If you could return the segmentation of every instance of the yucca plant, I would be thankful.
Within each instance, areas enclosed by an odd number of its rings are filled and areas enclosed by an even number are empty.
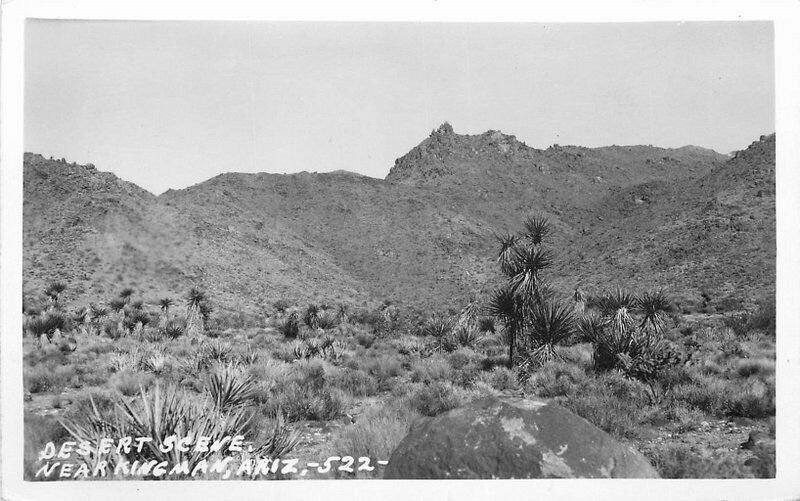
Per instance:
[[[498,240],[500,247],[497,257],[497,261],[503,274],[508,276],[512,274],[516,266],[516,254],[518,239],[516,235],[510,233],[506,233],[502,235],[495,235],[495,238]]]
[[[114,313],[118,314],[124,310],[127,304],[127,300],[120,298],[114,298],[108,302],[109,307]]]
[[[436,338],[440,338],[447,337],[452,331],[453,327],[453,323],[449,317],[435,313],[423,323],[420,329],[420,334],[424,336],[428,336]]]
[[[667,316],[672,309],[672,303],[666,292],[662,289],[652,292],[645,292],[638,300],[635,306],[635,311],[643,317],[638,327],[645,329],[649,329],[658,334],[662,332],[665,326]]]
[[[96,304],[90,304],[90,313],[91,321],[95,323],[99,323],[108,313],[108,309],[102,305]]]
[[[550,253],[538,246],[515,249],[514,265],[509,269],[509,284],[513,292],[528,301],[535,301],[540,299],[542,295],[541,291],[542,279],[541,275],[544,270],[552,266],[552,257]]]
[[[480,340],[482,336],[479,330],[474,328],[464,327],[459,327],[455,332],[455,339],[458,344],[464,347],[470,348],[474,347],[476,343]]]
[[[186,300],[187,306],[192,307],[199,308],[200,304],[204,302],[207,298],[205,292],[199,289],[193,287],[189,291],[186,296]]]
[[[466,306],[460,311],[455,327],[458,329],[468,329],[473,330],[477,328],[478,317],[479,317],[481,310],[480,302],[473,296],[472,296]]]
[[[319,327],[319,323],[320,311],[319,307],[315,304],[310,304],[307,308],[304,315],[304,322],[309,328],[315,329]]]
[[[496,325],[494,317],[485,316],[487,317],[480,317],[478,321],[478,330],[481,332],[488,332],[492,334],[496,333]]]
[[[130,299],[134,293],[134,289],[128,287],[121,290],[118,297],[124,301],[125,303],[129,303]]]
[[[299,321],[299,316],[297,312],[292,312],[286,319],[281,322],[278,326],[279,331],[287,338],[292,339],[296,339],[298,336],[300,328]]]
[[[532,308],[528,319],[527,338],[527,345],[531,351],[530,356],[535,363],[540,365],[557,357],[555,346],[563,342],[575,333],[576,328],[573,310],[563,302],[547,302],[538,304]]]
[[[211,400],[215,408],[220,411],[230,411],[235,408],[240,407],[248,403],[255,397],[257,389],[255,385],[252,381],[240,378],[229,371],[221,371],[221,373],[212,374],[206,386],[207,390],[211,396]]]
[[[65,330],[67,323],[67,319],[65,315],[52,311],[36,317],[29,318],[25,325],[25,330],[31,333],[36,339],[37,343],[41,341],[41,337],[45,336],[50,343],[56,333]]]
[[[133,332],[137,327],[142,328],[150,323],[151,319],[149,315],[142,310],[133,309],[129,315],[126,315],[123,321],[123,325],[128,332]]]
[[[231,344],[223,341],[214,341],[203,345],[203,350],[209,359],[222,363],[232,360],[232,354],[233,348]]]
[[[58,281],[54,281],[49,283],[45,290],[45,295],[57,306],[60,295],[66,290],[66,285],[62,282]]]
[[[532,244],[535,246],[539,246],[543,241],[551,232],[551,225],[548,219],[543,216],[529,216],[524,223],[525,231],[524,237]]]
[[[348,306],[344,304],[340,304],[337,309],[337,319],[339,324],[347,324],[349,321],[349,315]]]
[[[74,311],[71,316],[71,319],[74,325],[84,325],[89,317],[89,307],[85,308],[80,308]]]
[[[187,304],[186,329],[187,335],[191,337],[197,336],[204,331],[204,317],[201,310],[201,306],[206,300],[206,296],[205,292],[193,287],[187,294],[185,299]]]
[[[184,334],[185,330],[185,324],[177,320],[169,320],[159,329],[164,336],[170,339],[176,339]]]
[[[169,309],[173,306],[174,302],[173,299],[172,299],[168,297],[164,297],[166,298],[162,298],[158,301],[160,309],[165,315],[169,313]]]
[[[190,447],[186,450],[176,447],[164,447],[165,439],[173,434],[179,437],[210,437],[212,443],[226,437],[237,435],[256,436],[253,418],[254,414],[244,407],[238,407],[226,412],[220,411],[211,405],[195,401],[186,393],[174,386],[163,388],[157,382],[154,389],[148,392],[142,388],[140,398],[132,402],[119,399],[111,416],[101,413],[93,403],[93,412],[84,418],[60,420],[62,425],[77,441],[87,441],[95,449],[101,439],[111,436],[124,436],[147,437],[151,439],[140,451],[135,447],[122,456],[116,454],[116,450],[103,458],[114,466],[120,459],[165,462],[175,466],[186,461],[190,472],[202,460],[208,460],[214,455],[214,451]],[[256,454],[271,453],[277,445],[285,450],[287,445],[293,446],[292,442],[269,440],[248,444]],[[82,457],[87,462],[97,461],[91,455]]]

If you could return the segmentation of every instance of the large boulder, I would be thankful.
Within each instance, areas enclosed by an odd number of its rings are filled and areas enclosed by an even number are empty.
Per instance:
[[[531,478],[658,478],[657,472],[641,454],[622,444],[584,419],[557,405],[547,401],[530,399],[486,397],[475,401],[469,405],[432,418],[424,418],[417,422],[391,455],[383,477],[392,479]]]

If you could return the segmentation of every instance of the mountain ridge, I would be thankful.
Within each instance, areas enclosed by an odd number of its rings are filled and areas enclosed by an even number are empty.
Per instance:
[[[79,303],[104,299],[117,288],[132,286],[149,299],[162,295],[179,295],[193,285],[204,287],[221,306],[255,311],[275,300],[356,302],[390,300],[440,307],[489,291],[497,275],[493,234],[519,228],[523,218],[533,212],[549,216],[555,229],[551,243],[559,258],[550,275],[563,291],[579,286],[602,287],[625,283],[637,288],[676,285],[686,301],[695,301],[709,291],[751,302],[774,286],[774,251],[757,249],[755,241],[774,242],[774,134],[763,137],[732,157],[696,147],[669,149],[646,146],[613,146],[594,148],[555,145],[540,151],[496,130],[473,136],[460,136],[446,123],[400,158],[384,180],[347,172],[278,174],[264,173],[224,173],[187,188],[156,195],[93,167],[43,159],[40,155],[25,154],[24,234],[25,294],[33,297],[48,280],[60,279],[71,285],[67,299]],[[704,242],[720,246],[733,233],[758,269],[740,269],[737,249],[704,249]],[[733,278],[720,276],[719,266],[735,267]],[[673,224],[685,219],[686,234]]]

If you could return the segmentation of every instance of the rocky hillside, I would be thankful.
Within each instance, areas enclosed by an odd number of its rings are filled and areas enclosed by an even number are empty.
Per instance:
[[[30,154],[25,155],[25,292],[33,295],[47,280],[60,279],[70,283],[70,301],[97,300],[125,286],[135,287],[148,299],[164,294],[178,295],[194,284],[206,288],[220,305],[255,310],[277,299],[357,302],[386,299],[427,306],[446,307],[490,288],[496,277],[494,232],[516,228],[529,212],[550,216],[556,229],[552,242],[560,263],[551,275],[566,292],[579,285],[591,289],[625,283],[637,287],[666,286],[688,301],[701,301],[701,294],[752,301],[774,288],[775,242],[774,185],[774,135],[763,138],[732,158],[697,147],[667,149],[645,146],[590,148],[555,145],[545,150],[530,148],[512,136],[493,131],[473,136],[459,135],[446,123],[395,163],[385,181],[345,172],[322,174],[223,174],[186,189],[169,191],[158,197],[89,166],[72,165]]]

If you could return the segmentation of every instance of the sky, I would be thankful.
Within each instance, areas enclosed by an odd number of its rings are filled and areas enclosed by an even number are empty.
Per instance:
[[[382,179],[397,160],[446,120],[461,134],[479,134],[491,129],[515,135],[531,147],[545,148],[552,144],[594,146],[642,144],[671,147],[693,144],[725,153],[745,148],[761,135],[775,131],[773,28],[770,22],[722,22],[582,24],[211,22],[28,20],[25,38],[25,151],[95,165],[156,194],[193,185],[224,172],[324,172],[343,169]]]

